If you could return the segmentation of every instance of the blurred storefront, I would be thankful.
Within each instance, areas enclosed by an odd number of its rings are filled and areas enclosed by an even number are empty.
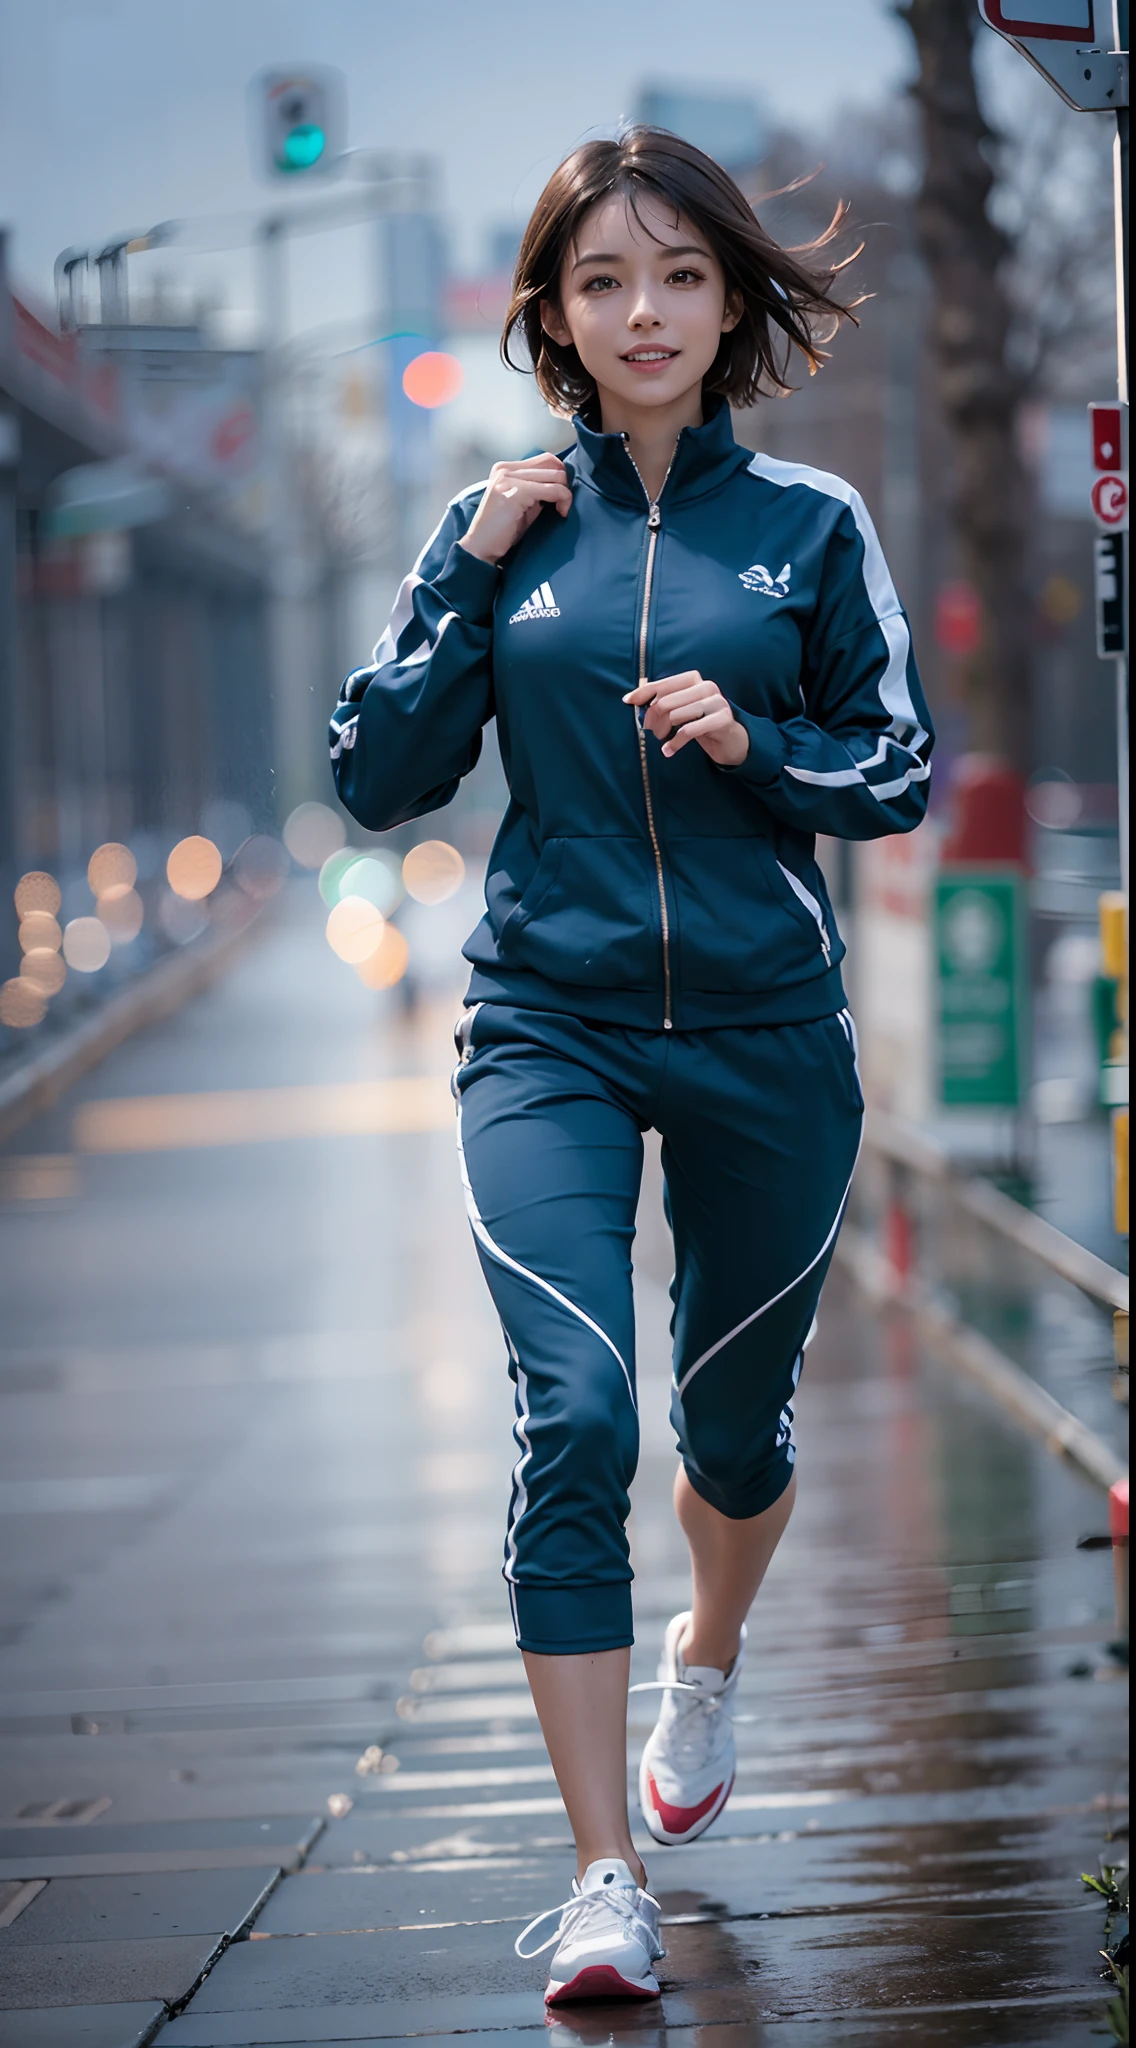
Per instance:
[[[57,879],[66,911],[84,893],[89,856],[105,840],[130,846],[141,878],[159,873],[171,845],[211,813],[243,836],[273,816],[273,705],[268,649],[266,563],[255,529],[256,359],[209,354],[185,330],[109,330],[64,334],[11,291],[0,242],[0,888],[7,902],[20,874],[43,869]],[[115,959],[120,974],[142,966],[171,939],[148,920],[146,931]],[[0,980],[19,968],[15,923],[6,919],[0,929]]]

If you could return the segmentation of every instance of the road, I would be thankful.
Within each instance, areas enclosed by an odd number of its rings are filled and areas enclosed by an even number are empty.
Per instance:
[[[520,1925],[565,1895],[572,1867],[567,1826],[513,1650],[499,1568],[512,1416],[501,1339],[467,1239],[446,1094],[454,998],[431,995],[415,1013],[364,990],[326,948],[308,884],[211,992],[125,1046],[0,1153],[2,1668],[0,1672],[0,2048],[236,2048],[236,2044],[545,2039],[542,1965],[511,1954]],[[582,2008],[550,2029],[553,2043],[676,2042],[695,2048],[1083,2043],[1103,2010],[1101,1911],[1078,1882],[1121,1819],[1126,1691],[1104,1646],[1113,1629],[1110,1557],[1075,1544],[1107,1526],[1103,1499],[915,1349],[903,1321],[874,1319],[837,1274],[827,1290],[799,1401],[801,1502],[754,1616],[735,1798],[702,1843],[647,1856],[668,1923],[662,2011]],[[638,1242],[643,1449],[634,1506],[639,1678],[652,1677],[662,1623],[687,1597],[682,1548],[668,1505],[675,1453],[666,1417],[667,1245],[652,1168]],[[652,1706],[633,1704],[632,1762]]]

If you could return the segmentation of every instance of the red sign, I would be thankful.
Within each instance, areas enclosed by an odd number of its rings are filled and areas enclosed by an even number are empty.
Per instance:
[[[982,641],[982,608],[978,594],[970,584],[962,581],[943,586],[938,593],[935,604],[934,627],[936,643],[946,654],[961,658],[972,656],[978,651]]]
[[[1092,439],[1092,457],[1094,469],[1105,472],[1115,472],[1123,469],[1122,415],[1120,404],[1091,403],[1089,407]]]
[[[1127,524],[1128,512],[1128,485],[1126,475],[1108,473],[1098,477],[1092,488],[1091,500],[1094,513],[1100,525],[1109,531],[1121,529]]]
[[[1093,42],[1093,15],[1092,0],[980,0],[980,11],[990,26],[1005,35],[1047,41],[1070,41],[1084,44]]]

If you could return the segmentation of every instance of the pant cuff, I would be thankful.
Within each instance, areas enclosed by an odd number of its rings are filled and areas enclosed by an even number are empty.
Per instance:
[[[630,1646],[633,1642],[631,1583],[577,1584],[557,1587],[531,1586],[509,1581],[509,1588],[518,1647],[538,1654],[563,1655],[605,1651]]]

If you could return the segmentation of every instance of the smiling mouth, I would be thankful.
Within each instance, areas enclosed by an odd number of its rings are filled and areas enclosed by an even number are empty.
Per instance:
[[[667,362],[674,359],[680,351],[671,349],[646,348],[625,352],[621,359],[632,364],[654,365]]]

